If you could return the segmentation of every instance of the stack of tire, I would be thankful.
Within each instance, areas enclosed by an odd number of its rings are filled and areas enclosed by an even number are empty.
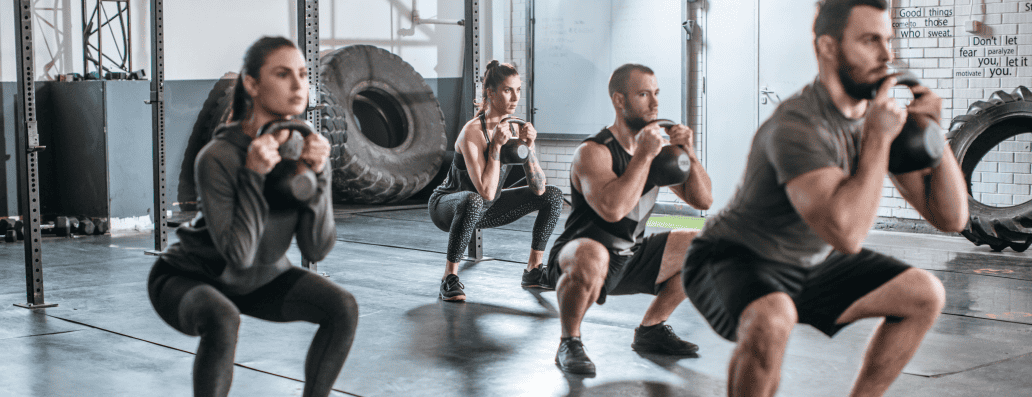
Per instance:
[[[399,57],[375,46],[355,45],[336,50],[321,58],[322,133],[331,143],[331,158],[334,201],[359,204],[393,203],[405,200],[425,187],[441,168],[445,154],[446,139],[444,117],[433,91],[413,68]],[[196,198],[193,175],[193,163],[197,153],[210,139],[215,127],[229,120],[234,74],[227,74],[210,93],[195,124],[183,161],[177,198],[185,210]]]
[[[953,119],[947,137],[967,182],[970,219],[962,234],[976,245],[988,244],[993,251],[1000,251],[1008,247],[1019,252],[1025,251],[1032,243],[1032,200],[1007,207],[993,207],[977,201],[971,194],[971,180],[976,167],[984,155],[1004,140],[1021,134],[1032,133],[1032,90],[1024,86],[1019,86],[1010,93],[996,90],[986,101],[977,101],[970,106],[968,112]]]

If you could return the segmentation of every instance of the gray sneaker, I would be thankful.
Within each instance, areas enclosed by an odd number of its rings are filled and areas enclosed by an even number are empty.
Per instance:
[[[464,285],[459,280],[459,276],[450,273],[442,282],[440,288],[440,298],[445,301],[465,301],[466,296],[463,291]]]

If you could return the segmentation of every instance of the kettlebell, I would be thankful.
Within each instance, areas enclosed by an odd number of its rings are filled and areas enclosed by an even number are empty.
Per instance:
[[[304,144],[304,138],[313,133],[312,127],[305,122],[296,120],[278,120],[267,123],[259,130],[257,137],[269,133],[274,133],[285,129],[293,131],[287,141],[280,145],[279,150],[281,161],[267,174],[263,192],[270,207],[274,209],[294,208],[302,202],[310,200],[316,194],[317,182],[315,172],[299,161]]]
[[[685,150],[680,145],[667,145],[662,148],[660,152],[651,162],[647,179],[647,183],[659,186],[669,186],[683,183],[689,178],[690,162],[690,158]],[[663,128],[669,128],[677,124],[673,121],[665,119],[654,120]]]
[[[500,160],[502,164],[523,164],[527,162],[529,158],[529,154],[530,150],[526,143],[517,138],[511,138],[501,147],[500,154]],[[526,124],[524,120],[513,117],[502,120],[505,122],[522,126]]]
[[[920,114],[909,113],[900,134],[895,138],[890,147],[889,162],[888,170],[894,174],[901,174],[936,166],[940,163],[945,149],[945,142],[939,125],[931,116]],[[921,84],[919,79],[912,72],[906,71],[897,77],[898,83],[912,88]],[[920,95],[915,95],[915,99],[919,99]]]

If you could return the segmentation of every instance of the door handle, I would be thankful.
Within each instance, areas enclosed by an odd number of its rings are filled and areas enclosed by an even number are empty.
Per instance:
[[[776,104],[780,104],[781,100],[777,93],[765,86],[759,90],[760,95],[761,93],[761,104],[767,104],[768,100],[772,101]]]

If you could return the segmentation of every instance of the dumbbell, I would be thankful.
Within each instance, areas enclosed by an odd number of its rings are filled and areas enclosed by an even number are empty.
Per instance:
[[[317,182],[315,172],[303,164],[299,159],[304,146],[304,138],[313,133],[312,127],[304,121],[294,120],[278,120],[265,124],[259,131],[257,136],[280,131],[285,129],[299,133],[300,137],[292,132],[290,138],[279,147],[279,153],[282,159],[266,177],[264,192],[267,201],[272,208],[292,208],[312,198],[316,194]]]
[[[57,235],[57,236],[70,237],[72,229],[70,220],[68,217],[58,216],[52,224],[45,224],[40,226],[41,233]]]
[[[660,152],[651,162],[647,182],[659,186],[669,186],[684,183],[688,178],[691,164],[690,158],[685,150],[680,145],[665,145]],[[673,121],[665,119],[660,119],[652,121],[658,123],[657,125],[663,128],[669,128],[677,124]]]
[[[108,219],[96,218],[90,218],[95,227],[94,234],[101,235],[106,234],[110,229],[110,222]]]
[[[3,231],[4,235],[4,242],[13,242],[17,241],[15,225],[15,222],[9,219],[0,219],[0,231]]]
[[[25,230],[24,228],[24,224],[21,220],[17,220],[14,224],[14,227],[16,238],[18,241],[24,240],[24,234]]]
[[[530,150],[526,143],[517,138],[513,137],[503,144],[500,150],[500,162],[503,164],[523,164],[528,162]],[[502,122],[507,122],[512,124],[516,124],[522,127],[527,123],[523,120],[515,117],[510,117],[502,120]]]
[[[939,125],[930,115],[912,114],[907,115],[906,121],[899,135],[895,138],[890,147],[889,162],[888,170],[894,174],[901,174],[937,166],[941,161],[945,147],[945,141]],[[921,84],[919,78],[910,71],[904,71],[897,77],[897,83],[912,88]],[[921,96],[915,94],[915,100]]]
[[[91,235],[96,234],[96,228],[94,223],[88,218],[84,216],[79,216],[77,220],[78,220],[78,226],[75,227],[75,232],[82,235]]]
[[[77,231],[79,228],[79,222],[78,218],[74,217],[65,217],[68,219],[70,228],[70,233],[78,233]]]

